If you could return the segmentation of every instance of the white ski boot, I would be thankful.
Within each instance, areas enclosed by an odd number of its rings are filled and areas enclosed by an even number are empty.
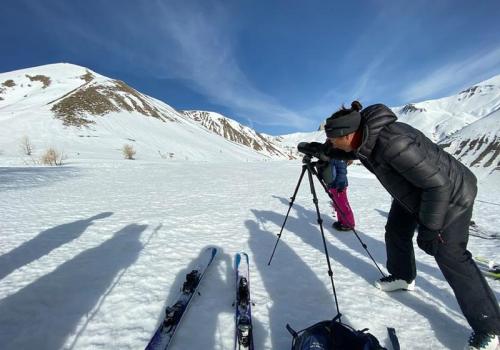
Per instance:
[[[386,292],[401,290],[406,290],[411,291],[415,289],[415,282],[414,280],[410,282],[406,281],[407,280],[400,279],[392,275],[390,275],[375,281],[375,286],[379,289]]]

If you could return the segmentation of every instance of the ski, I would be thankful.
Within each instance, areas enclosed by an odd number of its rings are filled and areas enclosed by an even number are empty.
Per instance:
[[[216,248],[209,247],[204,250],[197,259],[194,268],[186,276],[186,278],[178,297],[173,305],[166,307],[164,318],[151,339],[146,348],[146,350],[166,350],[175,334],[177,328],[180,323],[182,318],[190,304],[192,298],[196,292],[199,284],[203,278],[206,271],[214,259],[217,252]]]
[[[490,240],[496,240],[500,239],[500,235],[497,233],[493,233],[483,229],[478,226],[475,222],[471,222],[469,226],[469,235],[483,239]]]
[[[235,257],[236,283],[235,320],[235,349],[239,350],[243,349],[254,350],[251,311],[250,289],[249,268],[249,264],[248,255],[245,253],[238,253]]]
[[[495,279],[500,279],[500,265],[491,260],[489,260],[483,257],[474,257],[474,261],[475,261],[478,267],[485,276]]]

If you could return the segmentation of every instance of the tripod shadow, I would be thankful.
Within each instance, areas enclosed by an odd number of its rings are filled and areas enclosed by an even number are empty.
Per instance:
[[[455,321],[444,313],[436,310],[435,306],[426,303],[410,293],[390,293],[389,295],[405,306],[411,308],[428,320],[438,339],[443,345],[451,349],[458,348],[463,345],[463,335],[468,333],[468,329]],[[315,211],[311,211],[294,204],[298,218],[289,217],[287,223],[287,231],[292,232],[300,238],[306,243],[318,250],[323,252],[323,246],[321,240],[317,239],[318,226],[310,223],[316,222],[317,215]],[[372,265],[363,260],[352,255],[349,251],[341,249],[327,242],[327,247],[330,253],[331,258],[365,280],[370,286],[366,288],[375,288],[371,286],[374,280],[380,277]],[[283,221],[283,217],[273,212],[258,212],[254,215],[265,217],[279,226]],[[354,244],[355,237],[351,234],[349,246]],[[378,250],[381,250],[383,246],[381,242],[371,239],[374,242],[378,242]],[[342,240],[348,240],[347,236],[343,236]],[[352,288],[356,288],[355,284]]]
[[[97,220],[106,218],[114,214],[110,212],[104,212],[90,218],[60,225],[49,229],[42,232],[32,239],[22,244],[18,247],[0,257],[0,280],[15,270],[32,262],[48,254],[55,249],[80,237],[83,232]]]
[[[0,301],[0,348],[4,350],[13,349],[61,349],[69,334],[73,333],[80,319],[89,313],[95,306],[111,284],[118,273],[135,262],[142,248],[139,238],[148,225],[141,225],[131,224],[118,231],[113,237],[97,247],[89,249],[62,264],[51,272],[13,294]]]
[[[440,300],[448,305],[453,310],[459,314],[462,314],[457,302],[450,289],[445,289],[439,288],[425,278],[417,276],[417,283],[419,288],[426,291],[435,298]],[[386,248],[384,243],[365,234],[361,231],[357,229],[356,231],[378,264],[381,265],[381,261],[384,261],[386,257]],[[336,239],[340,241],[349,248],[355,251],[363,249],[361,244],[352,231],[346,232],[342,232],[332,229],[328,229],[325,231],[332,230]],[[438,279],[443,279],[442,274],[438,267],[434,267],[422,262],[416,261],[417,271],[421,271]],[[298,211],[298,216],[302,215],[302,218],[311,222],[316,222],[316,213],[312,211],[306,214],[301,214],[301,212],[308,212],[305,208],[298,205],[301,210]],[[289,201],[281,197],[272,196],[283,203],[289,205]],[[384,217],[388,218],[388,212],[377,209],[374,209]],[[311,225],[312,229],[320,230],[317,225]]]
[[[218,329],[219,314],[234,314],[235,310],[232,304],[235,299],[235,273],[232,256],[224,252],[222,248],[217,247],[217,253],[198,289],[199,294],[194,295],[188,312],[186,312],[182,320],[185,326],[178,328],[176,334],[171,343],[172,349],[216,349],[217,345],[226,343],[228,329]],[[157,323],[158,325],[163,321],[165,308],[175,303],[181,293],[182,286],[186,279],[186,275],[196,267],[197,258],[178,273],[169,292]],[[254,317],[252,321],[255,349],[263,348],[262,340],[266,339],[255,336],[264,332],[263,327]],[[215,297],[230,294],[230,298]],[[195,328],[196,336],[192,335]],[[145,343],[150,340],[146,338]],[[203,248],[200,253],[207,248]]]
[[[285,327],[288,322],[294,329],[303,329],[321,320],[331,319],[337,314],[332,293],[326,287],[330,285],[326,271],[322,279],[317,276],[292,249],[282,241],[279,246],[274,261],[274,266],[270,267],[267,265],[269,258],[270,248],[275,244],[275,235],[267,231],[261,229],[258,222],[248,219],[245,223],[250,235],[249,245],[254,257],[255,263],[270,299],[267,304],[269,311],[269,335],[272,344],[269,348],[276,349],[289,349],[292,339]],[[264,222],[270,220],[265,213],[253,210],[259,221]],[[258,342],[264,343],[264,339]],[[256,334],[258,340],[260,335]]]

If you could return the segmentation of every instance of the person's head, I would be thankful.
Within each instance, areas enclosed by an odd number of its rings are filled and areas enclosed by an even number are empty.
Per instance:
[[[330,143],[336,148],[349,152],[354,150],[356,134],[360,126],[361,120],[361,116],[360,112],[363,106],[357,101],[353,101],[350,109],[343,107],[338,111],[334,113],[327,119],[326,118],[325,131],[326,135]]]

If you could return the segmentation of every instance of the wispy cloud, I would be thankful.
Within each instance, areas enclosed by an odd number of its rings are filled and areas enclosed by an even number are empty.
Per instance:
[[[431,72],[425,77],[416,81],[401,92],[401,98],[406,101],[411,102],[450,93],[466,86],[480,81],[500,72],[500,47],[485,52],[481,52],[460,60],[438,68]]]
[[[343,79],[345,85],[336,87],[334,96],[330,90],[327,94],[333,96],[339,105],[343,103],[349,105],[352,100],[368,101],[378,97],[385,86],[386,77],[384,72],[398,57],[397,53],[406,42],[405,17],[399,14],[419,13],[423,5],[417,3],[413,4],[401,4],[397,2],[385,3],[381,2],[374,13],[370,14],[357,34],[354,41],[343,50],[342,71],[350,72],[351,76]],[[392,32],[390,28],[399,28]]]
[[[223,106],[232,111],[241,118],[255,124],[293,127],[299,129],[308,129],[311,125],[311,121],[283,105],[274,98],[264,93],[253,84],[242,69],[236,57],[235,50],[234,24],[228,9],[223,1],[214,0],[208,3],[196,1],[158,1],[145,2],[139,7],[134,8],[137,12],[131,14],[130,10],[122,9],[115,11],[107,20],[110,29],[119,30],[121,34],[118,38],[112,34],[93,27],[76,14],[71,4],[61,3],[51,8],[47,6],[29,5],[31,9],[43,17],[48,26],[56,23],[65,28],[64,32],[56,34],[66,49],[82,50],[81,43],[90,44],[101,49],[103,56],[111,57],[130,64],[139,64],[155,78],[175,78],[189,83],[191,88],[203,95],[214,104]]]
[[[232,33],[233,29],[230,24],[229,15],[221,5],[210,11],[204,11],[194,6],[173,8],[169,6],[162,5],[164,19],[162,26],[165,35],[174,40],[176,49],[168,55],[174,55],[175,73],[176,77],[189,80],[194,88],[208,97],[214,102],[225,106],[245,117],[253,122],[264,125],[285,125],[303,128],[308,125],[310,121],[280,104],[273,98],[263,93],[252,84],[239,65],[235,57]]]

